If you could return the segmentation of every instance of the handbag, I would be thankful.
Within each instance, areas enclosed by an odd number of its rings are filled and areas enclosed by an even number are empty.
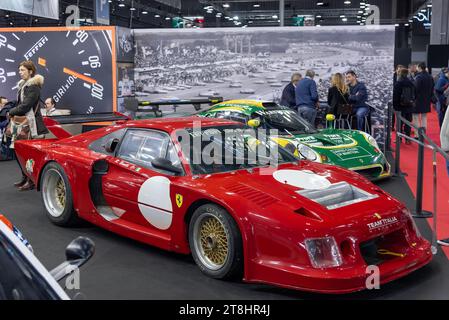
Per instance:
[[[341,104],[337,105],[337,107],[336,114],[345,115],[351,115],[353,112],[353,105],[348,103],[348,102],[344,95],[338,87],[337,88],[342,98],[344,99],[345,103],[346,104]]]

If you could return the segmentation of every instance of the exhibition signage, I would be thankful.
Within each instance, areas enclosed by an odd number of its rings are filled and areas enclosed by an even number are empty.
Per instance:
[[[0,9],[13,11],[31,15],[36,16],[59,20],[59,0],[2,0],[0,3]]]
[[[17,83],[20,79],[17,66],[21,61],[28,60],[33,61],[37,68],[37,73],[43,76],[45,80],[41,95],[43,99],[51,97],[57,102],[58,109],[70,109],[72,114],[85,114],[111,112],[116,106],[116,68],[115,27],[83,27],[79,28],[51,27],[49,28],[5,28],[0,30],[0,96],[4,96],[11,100],[16,100],[17,94]]]
[[[97,24],[109,25],[110,23],[109,3],[108,0],[95,0],[95,20]]]

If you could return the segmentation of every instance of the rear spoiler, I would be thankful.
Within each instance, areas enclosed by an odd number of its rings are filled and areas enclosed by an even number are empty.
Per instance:
[[[106,122],[111,125],[113,122],[130,120],[129,116],[116,112],[111,113],[88,114],[84,115],[69,115],[67,116],[63,115],[59,116],[43,117],[45,125],[49,131],[55,135],[58,139],[62,139],[67,138],[72,136],[72,134],[65,130],[61,125],[76,124],[99,123]]]
[[[156,117],[162,117],[162,110],[160,110],[160,106],[172,106],[174,111],[176,112],[176,107],[182,105],[193,105],[196,111],[201,111],[201,104],[213,105],[224,101],[223,97],[209,97],[207,98],[183,99],[175,99],[148,101],[140,101],[136,98],[125,98],[124,103],[125,108],[131,111],[138,112],[153,112]]]

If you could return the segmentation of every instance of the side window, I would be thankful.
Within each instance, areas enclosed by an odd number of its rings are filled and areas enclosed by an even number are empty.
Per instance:
[[[165,158],[171,161],[173,165],[182,168],[179,158],[168,134],[156,131],[148,130],[128,130],[121,145],[118,153],[118,157],[130,162],[144,167],[153,169],[151,162],[157,158]]]
[[[96,152],[108,155],[114,155],[110,153],[109,153],[105,150],[105,146],[109,140],[110,141],[112,139],[116,139],[121,140],[123,136],[126,131],[126,129],[120,129],[108,134],[101,138],[93,142],[89,145],[89,149]]]
[[[219,111],[215,113],[215,118],[218,118],[231,120],[239,122],[246,124],[248,122],[249,118],[244,114],[239,112],[233,111]]]

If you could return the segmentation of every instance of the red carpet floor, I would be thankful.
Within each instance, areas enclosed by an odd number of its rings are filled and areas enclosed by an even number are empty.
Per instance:
[[[437,154],[437,235],[438,239],[449,238],[449,177],[446,168],[446,163],[443,157]],[[401,171],[409,174],[406,178],[407,182],[416,197],[417,177],[417,167],[418,146],[415,142],[408,146],[403,143],[401,145],[401,159],[400,163]],[[423,190],[423,209],[434,213],[433,202],[433,169],[432,165],[433,159],[433,152],[426,147],[425,152]],[[439,127],[436,111],[432,110],[428,115],[428,121],[427,136],[440,146]],[[445,253],[449,258],[449,247],[441,247]],[[429,224],[433,229],[433,219],[427,219]],[[395,134],[393,135],[393,151],[394,147]]]

